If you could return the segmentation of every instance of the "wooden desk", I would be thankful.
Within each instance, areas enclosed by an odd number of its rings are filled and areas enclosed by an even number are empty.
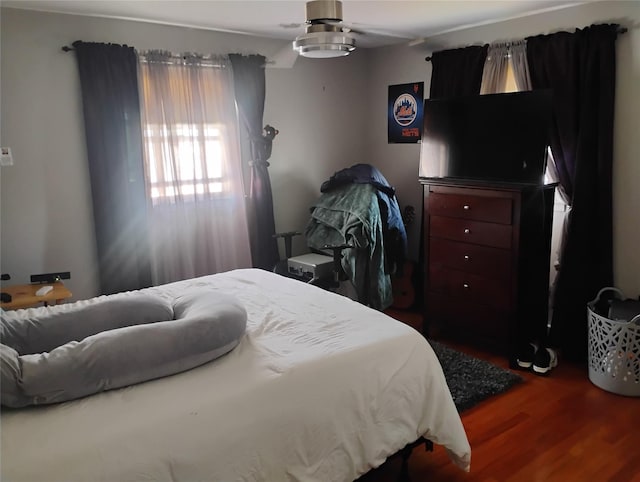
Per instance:
[[[12,295],[12,301],[5,303],[0,303],[0,308],[7,310],[31,307],[40,303],[49,304],[58,304],[64,300],[72,297],[72,293],[68,290],[62,282],[57,282],[46,284],[31,284],[7,286],[2,286],[1,291]],[[54,288],[44,296],[38,296],[34,293],[44,286],[51,286]]]

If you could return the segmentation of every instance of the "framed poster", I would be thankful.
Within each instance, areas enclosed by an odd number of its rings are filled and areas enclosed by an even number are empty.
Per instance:
[[[388,143],[416,143],[420,141],[422,133],[423,124],[424,82],[413,83],[394,85],[390,85],[388,89]]]

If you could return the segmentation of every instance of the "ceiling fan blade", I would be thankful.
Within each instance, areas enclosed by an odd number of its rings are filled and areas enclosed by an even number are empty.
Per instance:
[[[279,27],[286,30],[295,30],[302,29],[305,25],[305,23],[293,22],[291,23],[282,23],[278,24]]]
[[[427,39],[423,37],[418,37],[420,38],[415,38],[407,43],[407,46],[412,47],[416,47],[425,44],[427,41]]]
[[[366,35],[368,34],[401,39],[405,39],[409,40],[415,38],[406,34],[385,29],[374,26],[369,25],[356,22],[346,23],[342,23],[343,28],[347,28],[353,33]]]
[[[298,57],[298,53],[294,50],[290,42],[287,42],[283,48],[278,51],[273,55],[267,58],[266,68],[272,68],[289,69],[293,67]]]

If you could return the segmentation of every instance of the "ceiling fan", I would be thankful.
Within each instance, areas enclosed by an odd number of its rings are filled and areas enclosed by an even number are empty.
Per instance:
[[[400,34],[358,23],[350,24],[343,23],[342,8],[342,2],[338,0],[311,0],[306,3],[306,19],[305,23],[280,24],[283,29],[297,29],[304,26],[305,32],[297,36],[292,43],[292,48],[288,47],[274,55],[269,63],[273,68],[291,68],[298,55],[310,58],[332,58],[346,56],[355,50],[357,37],[365,35],[374,35],[409,39],[405,34]]]
[[[305,33],[297,37],[293,42],[293,49],[302,56],[314,58],[329,58],[349,55],[356,47],[356,41],[353,30],[342,23],[342,2],[338,0],[313,0],[306,3],[306,22]]]

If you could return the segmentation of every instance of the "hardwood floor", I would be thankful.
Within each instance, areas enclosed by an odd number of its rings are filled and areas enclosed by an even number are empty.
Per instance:
[[[443,448],[437,445],[431,454],[421,448],[415,449],[409,461],[409,471],[412,482],[434,481],[463,482],[530,482],[640,482],[640,398],[618,396],[600,389],[589,381],[587,367],[561,361],[548,377],[540,377],[528,372],[519,372],[525,381],[505,393],[489,399],[462,414],[462,418],[472,450],[471,472],[465,474],[451,463]],[[358,480],[365,482],[396,481],[402,461],[396,457]],[[442,341],[450,346],[503,367],[509,367],[506,359],[461,345]],[[414,315],[394,311],[391,315],[415,325],[421,321]]]

